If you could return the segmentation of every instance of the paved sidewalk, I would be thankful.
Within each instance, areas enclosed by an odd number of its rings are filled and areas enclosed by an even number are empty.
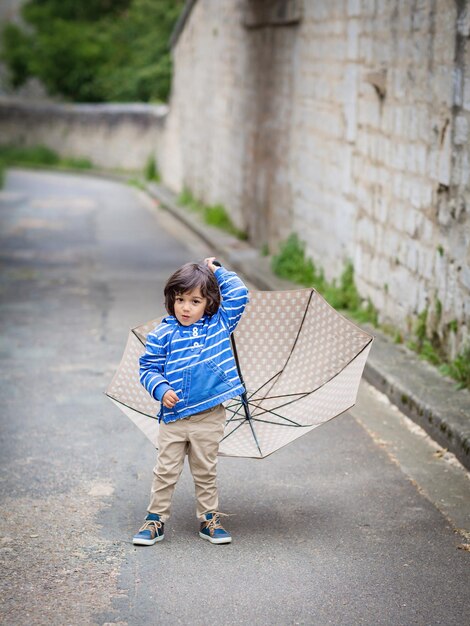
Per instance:
[[[365,324],[364,329],[375,336],[370,355],[364,373],[365,379],[381,391],[405,414],[425,429],[433,439],[456,456],[466,468],[470,470],[470,393],[465,390],[456,391],[456,382],[445,378],[433,367],[419,359],[417,355],[402,345],[394,344],[378,329]],[[159,184],[149,182],[146,189],[162,206],[187,225],[199,236],[232,268],[243,273],[261,290],[291,289],[299,286],[275,276],[270,268],[269,259],[260,255],[259,251],[229,234],[203,223],[197,214],[180,207],[174,194]]]

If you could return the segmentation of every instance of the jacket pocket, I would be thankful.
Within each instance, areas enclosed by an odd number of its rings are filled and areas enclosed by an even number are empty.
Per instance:
[[[186,369],[183,375],[183,399],[186,405],[202,402],[230,390],[234,386],[233,382],[229,380],[223,369],[212,360],[207,360]]]

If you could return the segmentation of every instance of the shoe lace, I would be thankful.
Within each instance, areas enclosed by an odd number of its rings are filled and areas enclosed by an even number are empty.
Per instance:
[[[220,529],[224,530],[220,522],[220,516],[224,516],[227,517],[231,515],[220,512],[213,512],[211,518],[205,521],[205,525],[209,530],[211,537],[216,529]]]
[[[158,533],[158,529],[162,528],[162,522],[158,520],[146,520],[142,527],[139,529],[139,533],[145,530],[149,530],[154,529],[156,536]]]

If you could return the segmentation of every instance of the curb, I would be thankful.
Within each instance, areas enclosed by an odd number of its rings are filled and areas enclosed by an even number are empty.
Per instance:
[[[420,426],[441,446],[453,453],[466,468],[470,470],[470,393],[466,390],[456,391],[455,382],[440,375],[437,370],[422,360],[405,346],[392,343],[380,330],[369,325],[363,325],[364,330],[373,335],[374,340],[364,372],[365,380],[386,395],[399,410]],[[175,216],[211,247],[214,253],[223,257],[234,270],[243,274],[260,290],[278,290],[298,288],[295,284],[277,277],[272,273],[268,259],[260,256],[259,252],[248,244],[214,227],[204,224],[198,215],[178,206],[175,194],[157,183],[148,183],[146,187],[149,194],[159,202],[160,206]]]

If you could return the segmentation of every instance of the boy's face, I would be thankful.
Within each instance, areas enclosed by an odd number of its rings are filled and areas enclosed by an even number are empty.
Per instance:
[[[184,293],[176,294],[174,305],[175,315],[180,324],[185,326],[189,326],[197,322],[204,314],[207,304],[207,298],[202,297],[199,287],[195,289]]]

